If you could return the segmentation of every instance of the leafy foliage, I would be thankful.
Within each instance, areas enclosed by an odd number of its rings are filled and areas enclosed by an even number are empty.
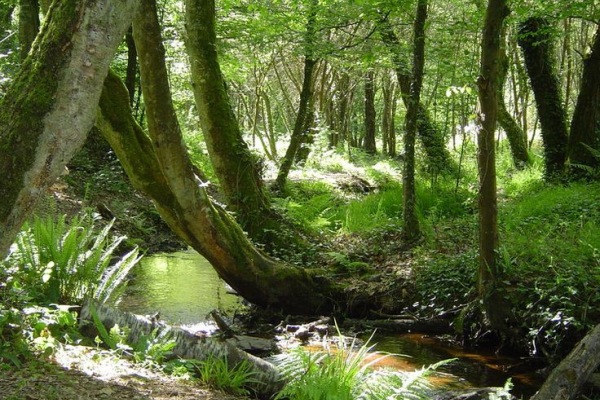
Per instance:
[[[337,348],[314,352],[301,347],[295,349],[290,353],[275,357],[275,363],[289,382],[275,399],[321,400],[388,399],[425,399],[430,397],[428,392],[429,386],[424,377],[435,366],[411,373],[379,369],[374,369],[372,366],[387,355],[382,355],[372,358],[372,347],[367,344],[357,347],[354,341],[348,346],[344,337],[340,335],[337,341]]]
[[[116,288],[128,272],[139,260],[137,248],[124,255],[118,262],[113,262],[114,253],[125,237],[111,238],[109,234],[113,221],[99,231],[95,229],[93,217],[89,212],[80,217],[75,217],[67,223],[65,215],[56,218],[51,217],[41,218],[36,216],[31,224],[26,224],[18,236],[9,256],[5,262],[7,274],[11,276],[11,286],[15,288],[26,288],[31,299],[43,303],[59,303],[66,304],[79,302],[87,296],[93,296],[104,302]]]

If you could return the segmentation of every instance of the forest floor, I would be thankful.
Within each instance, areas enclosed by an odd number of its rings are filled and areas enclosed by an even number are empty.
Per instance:
[[[133,363],[108,351],[85,346],[60,345],[50,360],[35,360],[27,362],[19,368],[2,371],[0,375],[0,399],[13,400],[77,400],[92,399],[131,400],[161,400],[165,399],[192,400],[231,400],[239,398],[214,390],[201,387],[192,382],[166,375],[162,372]]]

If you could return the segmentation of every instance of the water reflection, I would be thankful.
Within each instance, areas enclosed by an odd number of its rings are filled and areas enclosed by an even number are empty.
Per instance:
[[[159,254],[146,257],[131,272],[131,279],[124,293],[116,302],[119,309],[138,314],[153,314],[160,311],[161,319],[173,324],[192,324],[205,320],[208,313],[215,308],[222,310],[231,310],[241,306],[239,298],[227,292],[225,284],[218,276],[208,261],[194,251],[183,251],[167,254]]]

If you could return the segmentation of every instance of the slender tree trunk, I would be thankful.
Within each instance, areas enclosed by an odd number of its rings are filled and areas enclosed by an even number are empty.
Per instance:
[[[501,34],[499,59],[500,67],[499,72],[498,95],[498,121],[505,133],[509,142],[514,165],[520,169],[528,165],[530,161],[525,135],[514,119],[507,110],[504,98],[504,86],[508,71],[508,59],[506,51],[506,30],[504,27]]]
[[[419,238],[421,234],[417,212],[416,203],[415,172],[415,145],[416,135],[420,121],[418,119],[420,99],[424,69],[425,45],[425,24],[427,17],[427,0],[418,0],[413,32],[413,45],[414,51],[413,60],[412,81],[410,87],[410,94],[407,102],[406,131],[404,137],[403,191],[403,237],[406,241],[411,242]]]
[[[23,61],[27,56],[36,37],[40,28],[39,11],[40,13],[39,5],[37,0],[19,0],[19,31],[20,57]]]
[[[560,88],[553,59],[549,24],[544,18],[529,18],[520,25],[519,44],[523,51],[526,66],[533,90],[536,102],[541,128],[542,139],[544,144],[545,171],[546,177],[551,180],[556,179],[563,175],[567,156],[567,141],[568,137],[566,117],[560,93]]]
[[[483,307],[491,325],[492,329],[503,329],[505,321],[501,318],[505,315],[502,299],[498,286],[501,273],[500,266],[496,259],[496,252],[498,248],[497,206],[496,183],[495,148],[494,133],[496,129],[498,110],[498,87],[500,83],[501,73],[499,62],[501,57],[501,33],[504,20],[509,12],[506,0],[489,0],[486,13],[481,50],[481,61],[480,74],[478,79],[480,112],[479,116],[480,128],[478,134],[478,143],[479,203],[479,252],[478,293],[483,302]]]
[[[375,98],[375,85],[374,72],[371,68],[364,77],[364,90],[365,94],[364,109],[364,115],[365,135],[363,144],[365,152],[369,154],[376,154],[376,121]]]
[[[86,135],[93,125],[103,81],[113,54],[128,25],[137,2],[104,0],[88,1],[63,0],[54,2],[49,12],[38,38],[10,87],[0,103],[0,169],[3,174],[3,183],[0,188],[0,258],[3,258],[26,217],[31,213],[37,200],[62,172],[66,164],[83,143]]]
[[[130,99],[130,104],[133,108],[135,104],[137,81],[137,73],[138,69],[137,58],[137,52],[133,36],[133,31],[131,27],[126,34],[125,38],[127,49],[127,64],[126,71],[125,84],[128,90]]]
[[[215,10],[214,0],[186,0],[186,46],[190,58],[192,77],[192,89],[200,118],[200,122],[211,161],[228,204],[237,215],[239,222],[252,238],[260,242],[268,242],[278,239],[269,233],[280,228],[280,218],[271,207],[265,192],[257,163],[243,139],[236,119],[230,104],[224,79],[220,70],[216,51]]]
[[[294,161],[297,153],[307,137],[308,122],[311,112],[310,107],[312,103],[314,70],[317,62],[314,56],[314,45],[316,25],[316,16],[318,0],[311,0],[311,6],[309,12],[306,26],[305,41],[305,49],[304,70],[302,86],[300,94],[300,101],[294,127],[288,148],[280,166],[274,187],[275,190],[283,190],[285,186],[288,175]]]
[[[445,141],[442,134],[432,121],[427,111],[423,105],[419,103],[417,112],[419,123],[417,134],[422,143],[426,154],[429,167],[433,173],[438,173],[444,171],[453,171],[456,169],[449,152],[446,147]],[[411,76],[407,73],[407,69],[404,62],[401,57],[401,48],[399,40],[386,16],[378,20],[378,30],[383,42],[390,51],[400,90],[401,96],[405,106],[408,107],[408,100],[410,96],[411,86]]]
[[[571,124],[568,150],[568,154],[571,164],[578,164],[596,168],[600,163],[597,153],[596,156],[590,149],[600,151],[600,138],[597,129],[597,125],[600,119],[600,27],[599,25],[592,46],[590,54],[584,60],[584,64],[579,94],[573,115]],[[574,169],[570,171],[576,174],[582,171],[581,169]]]

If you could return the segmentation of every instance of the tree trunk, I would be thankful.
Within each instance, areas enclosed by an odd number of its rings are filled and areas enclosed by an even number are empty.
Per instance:
[[[137,1],[122,1],[99,0],[82,2],[73,0],[64,0],[53,3],[38,38],[0,104],[0,166],[4,179],[0,189],[0,258],[4,258],[8,249],[25,219],[32,211],[36,201],[63,171],[66,164],[85,140],[85,136],[93,125],[102,86],[111,59],[129,23]]]
[[[126,34],[125,39],[126,44],[127,48],[127,64],[126,71],[125,84],[128,90],[130,99],[130,104],[133,109],[135,104],[137,81],[137,73],[138,69],[137,58],[137,51],[134,40],[133,35],[133,31],[131,27],[130,27]]]
[[[427,0],[419,0],[417,4],[417,9],[413,31],[413,58],[412,81],[410,87],[410,94],[407,101],[406,130],[404,137],[403,191],[403,239],[409,242],[413,242],[421,236],[419,221],[417,213],[416,204],[415,171],[415,144],[416,134],[419,125],[418,114],[424,69],[425,45],[425,24],[427,17]]]
[[[233,369],[244,361],[248,364],[253,374],[253,380],[249,383],[252,390],[261,396],[270,398],[282,388],[284,381],[281,375],[273,365],[266,361],[240,350],[231,343],[215,337],[200,338],[189,332],[178,327],[172,327],[158,321],[154,321],[142,316],[120,311],[105,305],[92,302],[86,302],[82,309],[80,318],[83,326],[88,325],[92,330],[95,326],[94,315],[98,318],[108,332],[116,323],[122,328],[127,326],[130,330],[126,340],[128,344],[135,345],[144,336],[148,337],[154,335],[165,340],[172,340],[176,343],[171,352],[180,358],[204,361],[210,358],[226,359],[228,367]]]
[[[39,31],[40,27],[39,12],[40,12],[39,5],[37,0],[19,0],[19,33],[20,53],[20,57],[22,61],[26,58]]]
[[[577,398],[577,395],[583,385],[600,364],[600,326],[599,324],[586,335],[563,361],[555,368],[537,393],[530,400],[567,400]]]
[[[544,18],[529,18],[520,25],[519,44],[523,51],[527,72],[529,76],[535,97],[541,128],[542,139],[544,144],[545,174],[548,179],[553,180],[563,176],[567,152],[567,141],[568,135],[566,117],[560,93],[560,88],[553,59],[549,24]]]
[[[374,72],[371,68],[366,74],[364,80],[364,92],[365,96],[364,107],[364,116],[365,134],[363,146],[366,153],[369,154],[376,154],[376,121],[375,98],[375,85]]]
[[[479,117],[480,127],[478,134],[478,168],[480,189],[478,201],[479,207],[479,255],[478,288],[479,297],[483,300],[483,307],[492,329],[497,330],[503,328],[505,323],[503,318],[505,312],[498,285],[501,273],[499,264],[496,259],[496,252],[498,248],[497,206],[496,185],[495,146],[495,133],[498,111],[498,90],[501,72],[499,63],[501,55],[501,36],[502,26],[509,11],[505,0],[489,0],[487,8],[481,46],[481,61],[480,74],[478,80],[480,111]]]
[[[306,139],[308,130],[307,121],[311,113],[310,107],[312,103],[313,91],[313,82],[314,70],[317,62],[314,56],[314,49],[313,49],[316,31],[316,17],[318,0],[311,0],[309,12],[307,20],[305,38],[305,48],[304,71],[302,87],[300,94],[300,101],[294,127],[288,148],[280,166],[274,187],[275,190],[284,190],[288,175],[296,156],[296,154]]]
[[[498,121],[505,133],[509,142],[514,166],[520,169],[530,164],[530,161],[525,134],[507,110],[504,98],[504,86],[508,71],[508,59],[506,51],[506,29],[502,29],[500,44],[499,62],[500,64],[498,90]]]
[[[417,112],[419,123],[417,134],[423,145],[427,158],[429,169],[435,174],[445,171],[455,171],[455,167],[450,154],[446,147],[445,141],[441,132],[437,129],[422,103],[419,103]],[[412,78],[407,72],[405,62],[400,58],[401,50],[399,40],[386,17],[382,17],[378,22],[378,30],[382,40],[391,53],[392,61],[397,77],[402,99],[407,108],[410,95]]]
[[[192,77],[192,89],[200,118],[200,122],[211,161],[224,193],[229,207],[237,214],[237,218],[243,228],[254,239],[260,242],[266,242],[277,239],[268,231],[279,230],[281,222],[279,215],[271,208],[265,192],[257,161],[251,153],[241,134],[238,123],[230,105],[225,82],[220,69],[216,48],[215,17],[215,7],[214,0],[186,0],[186,46],[190,59]],[[135,42],[144,36],[140,33]]]
[[[584,165],[589,167],[596,168],[600,165],[600,160],[597,154],[593,154],[590,148],[600,152],[600,136],[597,130],[597,125],[600,120],[600,71],[600,26],[598,26],[590,54],[584,60],[584,66],[581,81],[580,90],[575,109],[572,117],[568,149],[568,154],[571,165],[576,164]],[[570,171],[576,174],[583,169],[574,169]]]

